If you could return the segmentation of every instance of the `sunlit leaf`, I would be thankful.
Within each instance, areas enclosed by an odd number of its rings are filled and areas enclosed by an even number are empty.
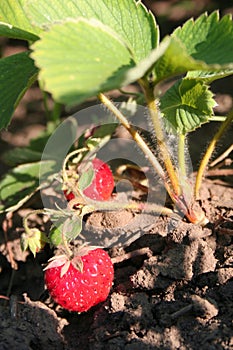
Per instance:
[[[105,91],[120,87],[126,71],[134,65],[128,48],[107,28],[98,22],[80,20],[77,22],[68,22],[61,25],[54,25],[49,32],[44,32],[41,36],[41,40],[37,41],[32,47],[34,51],[32,56],[35,60],[36,64],[41,70],[39,76],[41,80],[45,82],[45,89],[51,92],[55,99],[66,104],[70,105],[78,103],[91,96],[95,96],[101,91]]]
[[[24,36],[25,34],[25,37],[17,37],[20,39],[30,40],[34,41],[37,37],[37,35],[41,32],[40,28],[33,25],[31,23],[25,11],[25,5],[27,1],[28,0],[4,0],[0,1],[0,22],[8,23],[9,24],[15,28],[12,28],[12,33],[17,33],[21,36],[23,35],[23,31],[25,31]],[[22,29],[21,33],[18,29]],[[28,32],[30,33],[25,33]]]
[[[157,47],[159,36],[158,28],[155,22],[154,16],[146,8],[140,1],[130,0],[123,0],[119,1],[111,0],[81,0],[77,1],[71,0],[55,0],[51,1],[43,0],[29,0],[26,7],[26,11],[32,23],[46,29],[50,28],[53,24],[63,22],[68,19],[75,19],[82,17],[89,19],[97,19],[112,29],[126,44],[129,48],[135,61],[138,62],[147,57],[153,48]],[[95,53],[94,48],[92,53]]]

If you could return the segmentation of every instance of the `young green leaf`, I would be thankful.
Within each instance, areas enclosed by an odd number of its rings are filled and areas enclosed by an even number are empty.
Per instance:
[[[192,131],[201,126],[201,124],[208,122],[209,118],[213,113],[212,109],[216,104],[213,98],[213,94],[203,82],[198,80],[185,78],[185,79],[180,80],[167,91],[161,99],[160,107],[163,114],[168,125],[172,126],[177,133],[182,134]]]
[[[41,80],[45,82],[45,89],[51,92],[56,100],[69,105],[77,104],[89,97],[97,95],[101,91],[107,91],[121,86],[125,72],[134,65],[128,48],[112,33],[110,28],[107,28],[98,22],[94,21],[80,20],[76,22],[70,21],[60,25],[54,25],[49,32],[44,32],[41,36],[41,40],[37,41],[32,47],[33,51],[32,56],[35,60],[36,64],[41,70],[39,76]]]
[[[55,162],[53,161],[44,162],[44,168],[43,166],[44,173],[40,175],[41,167],[41,162],[26,164],[21,165],[15,168],[10,171],[1,179],[0,184],[0,213],[8,211],[15,211],[27,201],[43,184],[39,184],[39,176],[47,174],[47,176],[52,173],[54,168]]]
[[[81,0],[77,1],[71,0],[55,0],[51,1],[43,0],[38,1],[34,0],[31,0],[27,2],[26,11],[34,24],[43,28],[50,28],[53,24],[63,22],[68,19],[76,19],[80,17],[84,17],[87,19],[91,19],[95,18],[111,28],[127,45],[129,47],[135,61],[138,62],[147,57],[153,48],[157,47],[159,39],[159,33],[153,16],[140,1],[130,0],[123,0],[119,1],[113,0]],[[93,54],[95,51],[93,48]]]
[[[38,71],[34,64],[33,60],[29,57],[28,52],[23,52],[4,58],[0,59],[0,124],[0,129],[7,127],[10,121],[12,115],[18,103],[23,96],[26,91],[32,84],[36,80]]]
[[[27,0],[3,0],[5,1],[0,1],[0,21],[6,23],[7,23],[14,27],[33,34],[36,36],[27,37],[30,35],[25,33],[26,37],[23,39],[32,41],[36,40],[37,35],[41,32],[41,29],[31,24],[29,19],[25,11],[25,5]],[[20,38],[18,39],[22,39],[24,38]]]

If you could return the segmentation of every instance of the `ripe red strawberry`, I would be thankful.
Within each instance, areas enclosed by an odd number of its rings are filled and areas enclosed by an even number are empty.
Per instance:
[[[107,200],[110,198],[114,188],[114,179],[111,171],[109,167],[106,163],[101,160],[95,157],[92,161],[93,169],[95,174],[92,183],[83,191],[84,195],[94,200],[102,201]],[[67,200],[69,201],[75,198],[74,194],[72,192],[68,193],[67,191],[64,191]]]
[[[103,249],[98,248],[93,250],[90,250],[82,256],[76,256],[70,262],[66,256],[56,257],[50,262],[45,271],[45,283],[53,299],[64,308],[71,311],[82,312],[86,311],[95,305],[107,299],[113,281],[114,275],[113,265],[109,256]]]

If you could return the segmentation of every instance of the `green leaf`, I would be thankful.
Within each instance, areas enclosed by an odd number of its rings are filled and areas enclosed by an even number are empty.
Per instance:
[[[64,147],[66,147],[66,141],[74,140],[77,132],[77,121],[74,117],[69,117],[63,124],[61,128],[57,128],[57,123],[50,122],[47,126],[46,130],[42,131],[36,138],[32,139],[27,147],[16,147],[3,153],[1,158],[4,162],[12,167],[21,164],[40,161],[43,155],[43,160],[52,159],[58,161],[64,156]],[[51,136],[55,136],[56,132],[56,139],[53,146],[49,150],[50,152],[43,153],[46,145]]]
[[[189,72],[188,76],[193,78],[198,77],[199,79],[203,78],[205,82],[210,82],[216,79],[232,74],[233,70],[233,23],[230,15],[226,16],[219,20],[219,12],[214,12],[209,16],[205,13],[196,20],[190,19],[181,27],[177,28],[172,34],[170,44],[162,57],[155,63],[155,82],[158,82],[169,77]]]
[[[107,91],[121,86],[125,72],[134,65],[129,51],[125,45],[107,28],[100,23],[95,21],[90,21],[80,20],[77,22],[68,22],[61,25],[54,25],[49,32],[44,32],[41,36],[41,40],[37,41],[32,47],[34,51],[31,56],[35,59],[36,64],[41,70],[39,76],[40,79],[45,82],[45,89],[51,92],[56,100],[69,105],[77,104],[89,97],[97,95],[101,91]]]
[[[23,147],[17,147],[4,153],[1,158],[6,164],[11,166],[15,166],[20,164],[33,162],[40,161],[41,157],[41,152],[37,152],[30,149],[31,148]]]
[[[194,78],[202,80],[206,83],[210,84],[212,82],[218,79],[220,79],[229,76],[233,74],[233,68],[229,69],[224,69],[213,71],[195,71],[189,72],[187,73],[187,77],[192,78]]]
[[[5,36],[5,37],[17,39],[31,41],[35,41],[39,39],[39,37],[33,34],[15,27],[10,24],[6,23],[0,22],[0,36]]]
[[[63,234],[67,240],[69,242],[77,237],[80,232],[81,232],[82,228],[82,218],[76,215],[71,218],[68,218],[64,223],[62,228]]]
[[[27,201],[43,184],[41,182],[39,185],[39,176],[43,176],[48,175],[52,173],[55,165],[55,161],[44,161],[43,168],[43,173],[41,173],[41,162],[26,164],[21,165],[15,168],[10,171],[1,179],[0,184],[0,213],[8,211],[15,211]]]
[[[216,65],[226,66],[230,64],[233,65],[233,24],[231,15],[226,15],[220,21],[219,14],[217,11],[209,15],[206,13],[202,15],[196,20],[190,19],[181,27],[177,28],[172,35],[173,36],[180,39],[185,46],[187,51],[194,59],[203,61],[209,65]]]
[[[49,241],[53,246],[57,246],[61,244],[62,244],[62,224],[58,225],[58,222],[57,222],[55,227],[54,225],[50,231],[49,236]]]
[[[219,122],[223,122],[228,118],[225,116],[214,115],[210,117],[209,120],[210,121]]]
[[[208,69],[208,65],[201,61],[198,61],[191,57],[187,51],[187,49],[184,45],[178,38],[174,37],[170,37],[169,45],[164,53],[156,62],[154,66],[154,71],[155,79],[154,77],[156,83],[167,78],[185,73],[188,71],[195,70]],[[168,40],[167,37],[162,41],[162,43],[166,40]]]
[[[0,129],[8,126],[9,123],[14,110],[26,91],[32,84],[36,80],[37,74],[37,69],[34,64],[33,60],[28,56],[28,52],[23,52],[4,58],[0,59]]]
[[[155,64],[165,53],[171,44],[171,39],[170,37],[166,37],[157,48],[153,49],[146,58],[145,58],[141,61],[134,67],[128,70],[125,75],[123,82],[123,85],[127,85],[133,82],[134,82],[150,73],[153,68],[154,68]],[[171,60],[172,55],[170,55],[168,60]],[[200,65],[195,65],[195,67],[200,67]],[[170,75],[173,73],[169,73]]]
[[[109,26],[113,31],[119,35],[122,40],[126,43],[132,53],[135,62],[138,62],[147,57],[153,48],[157,47],[159,36],[158,28],[156,25],[155,20],[151,12],[147,11],[145,7],[140,1],[128,0],[123,0],[119,1],[113,0],[81,0],[77,1],[71,0],[55,0],[51,1],[43,0],[30,0],[27,5],[26,10],[33,23],[43,28],[50,28],[53,24],[63,22],[68,19],[76,19],[80,17],[84,17],[87,19],[96,19],[100,21],[105,25]]]
[[[19,39],[23,39],[32,41],[36,40],[37,36],[41,31],[41,29],[31,24],[29,19],[25,11],[25,5],[27,1],[28,0],[4,0],[0,1],[0,21],[9,24],[16,28],[12,28],[12,33],[18,33],[19,35],[23,35],[23,30],[24,32],[25,37],[19,37],[15,36]],[[21,34],[19,30],[17,29],[22,29]],[[30,36],[29,33],[35,34]],[[30,32],[28,33],[25,32]]]
[[[185,79],[180,80],[167,91],[161,99],[160,108],[166,120],[166,124],[176,131],[177,133],[182,134],[192,131],[201,126],[201,124],[208,122],[209,118],[213,113],[213,108],[216,104],[213,98],[213,95],[206,85],[201,81],[193,79],[189,79],[185,78]]]
[[[92,166],[90,166],[88,170],[82,173],[82,174],[79,179],[78,183],[79,189],[83,191],[84,190],[91,184],[94,178],[94,174],[95,174]]]

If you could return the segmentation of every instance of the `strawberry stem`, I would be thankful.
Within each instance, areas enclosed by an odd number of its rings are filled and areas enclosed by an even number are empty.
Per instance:
[[[204,173],[207,167],[209,161],[212,155],[216,145],[226,130],[230,125],[233,120],[233,109],[228,115],[224,122],[221,125],[219,129],[211,141],[200,164],[197,174],[194,192],[195,190],[195,198],[198,199],[200,195],[199,194],[202,181]]]
[[[172,190],[169,191],[169,195],[174,202],[173,190],[175,196],[180,195],[180,188],[177,173],[170,156],[170,153],[165,140],[164,135],[162,124],[159,113],[159,108],[158,110],[157,102],[154,95],[154,88],[145,80],[140,80],[139,82],[145,93],[145,96],[150,115],[154,128],[158,144],[161,154],[169,179],[171,183]]]
[[[99,100],[113,113],[128,132],[129,132],[133,139],[137,144],[143,152],[159,176],[163,181],[165,187],[170,194],[170,189],[169,185],[166,180],[166,176],[163,169],[158,161],[156,157],[149,148],[145,141],[143,139],[134,127],[130,124],[126,118],[119,110],[104,94],[100,93],[98,96]]]
[[[152,203],[134,202],[115,202],[107,201],[106,203],[101,201],[95,201],[92,206],[92,204],[91,203],[85,206],[85,214],[86,212],[90,213],[98,210],[101,211],[110,211],[128,209],[134,211],[143,211],[147,213],[151,213],[158,214],[180,218],[179,216],[175,214],[173,210],[164,206]]]
[[[179,134],[178,139],[179,137],[178,148],[178,159],[180,174],[180,175],[184,180],[187,176],[186,169],[185,152],[185,135],[183,134]]]

